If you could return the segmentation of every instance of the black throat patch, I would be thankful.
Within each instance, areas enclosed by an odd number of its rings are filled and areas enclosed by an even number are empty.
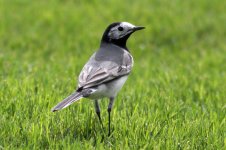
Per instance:
[[[114,27],[119,25],[121,23],[119,22],[115,22],[108,26],[104,33],[102,37],[101,43],[112,43],[118,46],[127,50],[128,52],[128,49],[126,45],[127,40],[130,36],[132,33],[128,34],[125,36],[119,39],[110,39],[108,35],[109,31]]]

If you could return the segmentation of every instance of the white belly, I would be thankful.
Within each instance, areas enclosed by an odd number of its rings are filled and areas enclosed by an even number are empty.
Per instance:
[[[129,76],[124,76],[122,77],[121,77],[105,84],[101,84],[101,85],[97,87],[97,89],[93,94],[89,96],[89,98],[94,99],[100,99],[106,97],[110,98],[111,97],[115,97],[124,84],[128,77]]]

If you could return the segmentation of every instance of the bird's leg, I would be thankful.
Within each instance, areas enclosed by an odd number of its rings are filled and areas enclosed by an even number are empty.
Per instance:
[[[102,120],[100,114],[100,109],[99,105],[98,100],[94,100],[94,104],[96,113],[101,124],[101,125],[103,129],[103,125]]]
[[[114,97],[111,97],[110,100],[108,107],[108,118],[109,116],[108,121],[109,119],[108,123],[109,133],[108,131],[108,136],[110,136],[111,132],[110,126],[111,122],[111,120],[110,115],[111,111],[114,101]]]

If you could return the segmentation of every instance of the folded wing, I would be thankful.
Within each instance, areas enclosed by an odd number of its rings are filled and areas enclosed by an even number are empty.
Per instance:
[[[89,62],[85,65],[81,72],[79,76],[79,81],[78,88],[87,88],[96,86],[114,79],[119,77],[122,76],[129,74],[131,70],[133,65],[133,61],[132,56],[128,53],[124,53],[123,60],[121,64],[115,63],[111,61],[97,61],[95,58],[95,54],[91,57]]]

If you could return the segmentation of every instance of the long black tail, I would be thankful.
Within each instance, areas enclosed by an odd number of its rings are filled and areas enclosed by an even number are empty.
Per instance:
[[[62,109],[67,107],[73,103],[73,102],[77,101],[83,97],[83,96],[80,92],[76,92],[72,94],[66,98],[61,102],[57,104],[53,109],[52,107],[52,112],[54,112]]]

